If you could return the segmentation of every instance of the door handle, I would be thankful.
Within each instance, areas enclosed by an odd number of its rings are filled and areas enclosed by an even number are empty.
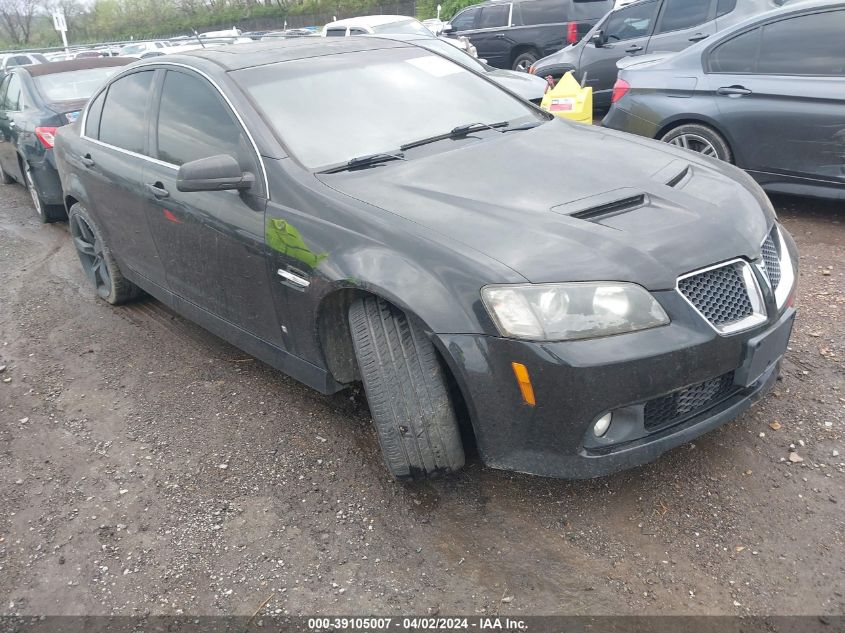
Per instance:
[[[691,42],[698,42],[703,40],[710,36],[709,35],[700,33],[697,33],[688,39]]]
[[[169,197],[169,193],[163,186],[161,182],[157,182],[153,184],[149,183],[145,185],[146,189],[155,197],[158,199],[166,198]]]
[[[497,34],[493,37],[495,37],[495,39],[505,39],[505,35],[503,34]]]
[[[721,87],[717,89],[716,93],[720,95],[736,97],[752,94],[752,91],[743,86],[735,85],[733,86],[725,87]]]
[[[86,155],[80,159],[81,163],[87,168],[93,167],[95,165],[95,161],[91,158],[90,154]]]
[[[643,50],[643,47],[639,45],[633,45],[626,49],[625,50],[626,53],[635,53]]]

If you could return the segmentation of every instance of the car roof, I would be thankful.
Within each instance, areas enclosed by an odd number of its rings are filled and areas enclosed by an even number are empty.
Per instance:
[[[54,62],[50,62],[27,66],[18,67],[34,77],[87,69],[105,67],[115,67],[124,66],[138,60],[125,57],[98,57],[96,58],[85,58]]]
[[[401,21],[416,20],[413,16],[395,15],[371,15],[342,19],[326,24],[324,28],[329,28],[339,26],[347,26],[362,25],[372,27]]]
[[[197,65],[198,58],[212,63],[227,71],[231,71],[258,66],[307,58],[372,50],[395,48],[402,48],[404,43],[382,39],[357,37],[338,38],[302,37],[301,38],[283,39],[240,44],[236,46],[218,47],[194,51],[180,55],[167,56],[166,61],[173,63],[180,62]],[[149,64],[164,63],[163,59],[150,60]]]

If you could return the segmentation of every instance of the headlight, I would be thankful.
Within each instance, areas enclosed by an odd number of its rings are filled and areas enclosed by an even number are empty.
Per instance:
[[[641,330],[667,324],[669,320],[664,310],[648,291],[637,284],[614,282],[570,283],[526,285],[493,285],[482,288],[483,301],[502,335],[525,340],[546,341],[591,338]]]

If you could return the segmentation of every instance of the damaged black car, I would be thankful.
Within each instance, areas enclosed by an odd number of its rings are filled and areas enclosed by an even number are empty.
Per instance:
[[[473,441],[483,462],[492,467],[558,477],[594,477],[641,464],[740,415],[773,386],[792,329],[798,258],[795,247],[759,186],[739,169],[684,150],[615,131],[557,120],[481,75],[410,43],[365,38],[300,39],[169,56],[127,66],[96,94],[76,124],[58,130],[56,150],[71,232],[83,269],[101,298],[115,305],[136,298],[142,290],[231,343],[325,394],[363,383],[388,470],[400,480],[458,471],[465,463],[465,444]]]

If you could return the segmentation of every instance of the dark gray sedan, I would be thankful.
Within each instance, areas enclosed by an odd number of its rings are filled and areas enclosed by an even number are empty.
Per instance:
[[[769,191],[845,199],[845,37],[845,2],[827,0],[800,4],[763,15],[740,24],[705,42],[665,59],[643,59],[642,63],[623,63],[613,96],[613,105],[602,125],[657,139],[733,163],[745,169]]]

